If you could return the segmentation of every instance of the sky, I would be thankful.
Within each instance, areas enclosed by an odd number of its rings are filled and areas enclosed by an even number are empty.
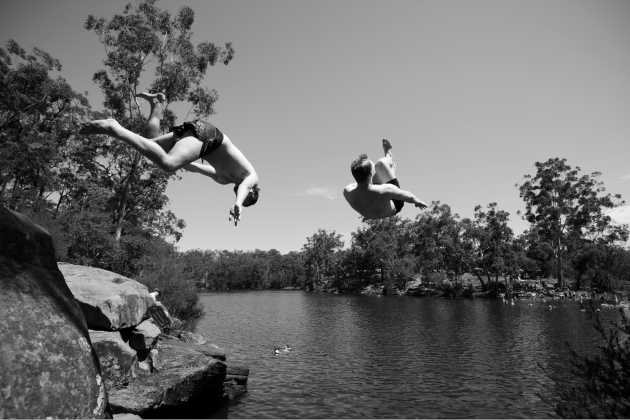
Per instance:
[[[516,187],[526,174],[535,174],[534,162],[560,157],[583,174],[599,172],[608,192],[630,199],[630,2],[608,0],[414,1],[190,0],[161,0],[157,5],[174,13],[185,4],[195,11],[193,42],[209,41],[219,45],[232,41],[236,56],[230,64],[211,66],[202,85],[218,91],[217,113],[207,119],[227,134],[257,170],[260,180],[260,202],[245,210],[237,227],[227,219],[234,198],[233,190],[198,174],[181,172],[182,180],[170,182],[167,192],[171,210],[188,224],[178,245],[180,250],[201,249],[298,251],[318,229],[335,230],[349,244],[350,234],[363,224],[342,196],[343,187],[353,182],[349,163],[362,152],[375,161],[383,155],[381,139],[391,140],[399,184],[425,202],[439,201],[450,206],[453,212],[472,219],[475,206],[494,202],[510,213],[512,229],[519,235],[528,225],[515,213],[525,207]],[[61,74],[77,92],[87,91],[93,109],[102,109],[103,97],[91,77],[104,66],[105,52],[96,35],[82,28],[87,15],[108,18],[123,12],[126,1],[112,0],[4,0],[0,20],[0,44],[12,39],[28,50],[37,46],[62,62]],[[612,213],[616,221],[630,223],[630,204]],[[182,123],[190,106],[184,102],[170,105]],[[413,220],[421,211],[408,203],[400,215]],[[154,74],[145,72],[140,86],[147,89]]]

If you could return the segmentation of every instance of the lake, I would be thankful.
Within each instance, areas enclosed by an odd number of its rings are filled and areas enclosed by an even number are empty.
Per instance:
[[[566,341],[582,354],[594,354],[600,339],[576,301],[537,302],[518,299],[514,306],[499,299],[447,299],[317,293],[301,291],[222,291],[199,294],[207,313],[195,331],[226,350],[228,364],[250,366],[248,392],[224,407],[215,417],[222,418],[549,418],[552,412],[535,394],[552,392],[553,385],[537,364],[555,373],[565,374],[570,367]],[[292,347],[291,352],[274,355],[274,347]]]

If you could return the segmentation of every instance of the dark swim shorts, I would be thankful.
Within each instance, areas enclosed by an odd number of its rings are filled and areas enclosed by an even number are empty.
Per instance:
[[[185,122],[181,125],[170,128],[170,131],[174,133],[174,142],[179,141],[187,130],[190,130],[195,138],[199,139],[203,143],[199,158],[200,158],[218,148],[223,143],[223,134],[220,130],[210,123],[202,120],[195,120],[191,122]]]
[[[394,204],[396,211],[395,215],[396,214],[398,214],[402,209],[405,203],[404,201],[398,200],[391,200]],[[398,181],[397,178],[395,178],[391,180],[386,183],[394,185],[400,189],[400,186]]]

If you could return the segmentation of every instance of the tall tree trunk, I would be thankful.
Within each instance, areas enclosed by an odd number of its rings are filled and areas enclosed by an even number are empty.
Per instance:
[[[580,290],[581,288],[581,278],[583,274],[583,271],[579,270],[576,277],[575,288],[576,290]]]
[[[137,166],[140,160],[140,154],[136,151],[131,170],[124,189],[122,198],[119,207],[118,211],[118,215],[116,223],[115,234],[115,241],[119,241],[121,236],[124,217],[126,213],[126,209],[129,199],[131,188],[135,178],[135,174]]]
[[[14,211],[18,211],[19,196],[21,191],[20,183],[20,179],[16,177],[14,183],[11,194],[11,201],[10,199],[9,204],[8,208]]]
[[[558,265],[557,268],[558,288],[562,289],[564,286],[563,276],[562,269],[562,261],[561,246],[560,237],[558,237],[557,244],[557,261]]]
[[[484,290],[486,289],[486,285],[483,280],[479,272],[475,271],[475,273],[481,284],[482,288],[482,290]]]
[[[53,219],[54,221],[57,217],[59,209],[63,199],[65,196],[62,194],[60,194],[60,196],[54,212],[53,215]]]
[[[2,184],[2,186],[0,190],[0,202],[2,202],[6,188],[9,182],[9,177],[7,176]]]

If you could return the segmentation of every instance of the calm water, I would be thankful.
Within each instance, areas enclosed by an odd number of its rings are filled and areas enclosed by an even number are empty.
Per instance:
[[[551,416],[551,412],[535,394],[552,391],[552,384],[538,367],[538,363],[555,372],[565,372],[569,367],[566,340],[583,353],[593,354],[599,339],[590,323],[574,301],[538,302],[529,307],[529,300],[517,301],[515,305],[505,304],[500,300],[439,299],[384,296],[340,295],[299,291],[228,291],[200,295],[208,315],[197,326],[197,331],[227,351],[228,363],[250,366],[249,392],[227,406],[218,416],[233,418],[409,418],[420,417],[449,418],[542,418]],[[289,344],[294,351],[275,356],[273,349]]]

